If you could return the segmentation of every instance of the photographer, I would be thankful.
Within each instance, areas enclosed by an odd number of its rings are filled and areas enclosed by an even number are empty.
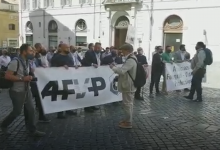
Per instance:
[[[36,130],[35,117],[35,108],[32,100],[32,96],[30,88],[30,83],[33,77],[29,75],[30,70],[28,60],[30,60],[34,57],[32,48],[27,44],[23,44],[20,48],[20,56],[17,58],[12,60],[9,65],[5,75],[5,78],[13,82],[13,84],[9,91],[9,95],[12,101],[13,106],[13,110],[11,112],[3,121],[1,125],[2,132],[5,134],[8,134],[7,128],[21,113],[23,106],[24,106],[27,111],[28,119],[26,126],[32,136],[44,136],[45,134],[46,133],[42,132]]]

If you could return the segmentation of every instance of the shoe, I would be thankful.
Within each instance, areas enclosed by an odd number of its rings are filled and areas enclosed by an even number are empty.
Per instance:
[[[131,123],[125,121],[121,121],[119,124],[119,127],[122,128],[127,129],[131,129],[132,127]]]
[[[153,94],[149,94],[149,98],[154,98]]]
[[[44,119],[39,119],[38,122],[41,123],[50,123],[52,121],[46,118],[42,118]]]
[[[185,91],[183,92],[187,92],[191,91],[187,88],[183,90]]]
[[[7,129],[8,128],[1,127],[1,130],[4,135],[10,135],[10,134]]]
[[[139,96],[135,97],[136,100],[144,100],[143,97]]]
[[[66,114],[70,116],[77,115],[77,112],[75,111],[66,111]]]
[[[162,94],[160,92],[156,92],[156,96],[161,96]]]
[[[100,108],[96,106],[90,107],[94,110],[99,110]]]
[[[192,101],[194,102],[202,102],[202,99],[196,99],[194,100]]]
[[[90,107],[88,107],[84,108],[84,111],[87,112],[91,113],[94,112],[94,109]]]
[[[183,97],[189,100],[193,100],[193,97],[189,96],[185,96]]]
[[[37,137],[42,137],[46,135],[46,133],[44,132],[38,131],[34,131],[36,132],[30,133],[30,136]]]
[[[181,90],[176,90],[176,92],[181,92]]]

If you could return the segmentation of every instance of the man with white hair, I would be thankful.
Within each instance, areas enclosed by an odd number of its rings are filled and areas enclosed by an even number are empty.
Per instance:
[[[6,49],[5,48],[2,52],[2,56],[0,56],[0,65],[1,69],[6,70],[7,70],[7,67],[9,63],[11,60],[11,58],[6,54],[8,53]]]

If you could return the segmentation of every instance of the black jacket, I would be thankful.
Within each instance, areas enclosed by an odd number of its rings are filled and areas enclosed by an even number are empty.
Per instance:
[[[85,56],[83,60],[82,61],[82,65],[85,66],[91,66],[93,64],[98,64],[95,52],[92,50],[88,50],[85,54]],[[100,54],[100,62],[101,60],[101,52]]]
[[[137,54],[136,57],[139,63],[143,64],[141,65],[148,64],[147,61],[146,56],[139,54]]]
[[[111,55],[104,57],[102,61],[102,65],[108,65],[113,63],[114,62],[117,64],[122,64],[123,63],[122,58],[123,57],[116,57],[115,60],[113,59],[112,55]]]
[[[152,66],[152,70],[151,68],[152,71],[150,72],[155,73],[162,73],[164,68],[164,65],[161,59],[161,55],[158,53],[157,53],[153,55]]]

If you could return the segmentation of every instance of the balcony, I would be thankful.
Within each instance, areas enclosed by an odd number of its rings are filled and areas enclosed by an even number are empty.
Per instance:
[[[106,0],[104,4],[107,5],[121,4],[129,4],[136,3],[140,3],[144,0]]]

